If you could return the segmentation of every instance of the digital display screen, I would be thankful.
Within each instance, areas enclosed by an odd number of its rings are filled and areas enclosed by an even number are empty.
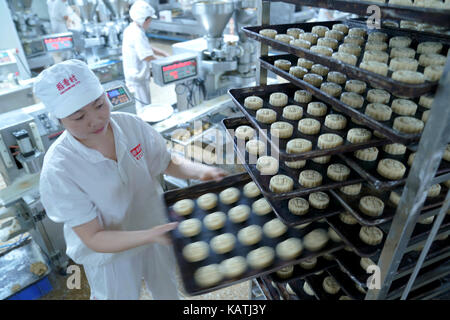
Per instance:
[[[6,52],[0,52],[0,64],[11,62],[11,59],[8,53]]]
[[[117,106],[117,105],[129,102],[130,100],[127,94],[124,89],[125,88],[119,87],[117,88],[116,88],[109,90],[106,91],[109,99],[111,102],[113,106]]]
[[[71,49],[73,48],[73,38],[70,36],[64,36],[62,37],[48,38],[44,39],[44,41],[46,48],[49,52],[62,50]]]
[[[176,81],[191,77],[197,75],[197,65],[195,57],[194,59],[191,59],[183,61],[176,61],[168,65],[162,67],[163,79],[165,84]]]

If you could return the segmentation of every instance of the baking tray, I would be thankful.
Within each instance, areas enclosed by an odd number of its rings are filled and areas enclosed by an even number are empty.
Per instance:
[[[210,238],[223,233],[232,233],[236,235],[238,230],[249,225],[256,224],[261,226],[268,221],[276,217],[273,212],[263,216],[258,216],[252,213],[247,221],[240,224],[235,224],[228,220],[223,228],[217,231],[211,231],[203,228],[200,234],[196,236],[188,238],[183,237],[177,229],[171,232],[176,258],[181,272],[181,276],[186,292],[191,295],[196,295],[201,294],[222,288],[246,280],[274,272],[279,269],[288,265],[297,263],[306,259],[319,256],[339,250],[344,246],[330,241],[322,250],[315,252],[311,252],[305,249],[296,260],[282,261],[277,256],[271,266],[261,270],[254,270],[249,268],[240,278],[224,280],[215,286],[206,288],[199,287],[194,281],[194,273],[199,267],[215,263],[219,263],[223,260],[238,255],[246,257],[248,252],[261,246],[269,246],[274,248],[278,243],[290,237],[296,237],[301,239],[304,235],[317,228],[322,228],[327,230],[328,226],[326,223],[313,223],[302,229],[289,228],[285,234],[276,239],[270,239],[263,235],[262,239],[258,244],[251,246],[243,246],[237,241],[234,249],[229,253],[222,255],[217,255],[211,250],[208,258],[200,262],[190,263],[185,260],[182,255],[182,248],[187,244],[198,241],[205,241],[209,243]],[[219,182],[209,182],[203,183],[187,188],[174,190],[164,193],[164,197],[167,207],[167,214],[168,218],[171,222],[184,220],[186,218],[178,216],[173,210],[172,206],[176,201],[187,198],[192,199],[197,199],[200,195],[211,192],[218,193],[223,190],[232,186],[241,190],[241,199],[231,206],[222,204],[219,200],[217,207],[209,211],[203,211],[196,205],[192,213],[188,218],[198,218],[202,220],[206,213],[217,211],[221,211],[227,213],[230,208],[240,204],[245,204],[250,205],[258,198],[250,199],[246,198],[243,194],[242,189],[245,184],[252,180],[246,173],[226,177]]]
[[[380,227],[383,232],[383,239],[381,243],[375,246],[372,246],[365,243],[359,238],[359,232],[361,228],[361,224],[350,225],[343,223],[340,219],[338,215],[334,216],[325,218],[327,222],[336,232],[346,244],[356,252],[359,256],[364,257],[370,257],[380,252],[384,245],[385,240],[387,235],[385,231]]]
[[[288,283],[291,288],[295,293],[299,300],[312,301],[317,301],[317,299],[315,296],[311,296],[305,293],[303,289],[303,288],[305,281],[304,279],[297,279],[299,280],[295,280],[291,281]]]
[[[329,0],[283,0],[283,2],[291,3],[296,5],[316,7],[352,13],[362,16],[368,15],[367,10],[368,6],[375,5],[381,8],[380,12],[381,16],[380,17],[383,21],[387,19],[400,20],[410,20],[429,23],[435,25],[450,27],[450,21],[448,18],[449,13],[448,10],[397,5],[394,5],[386,3],[376,3],[368,1]],[[272,2],[277,0],[268,0]],[[363,23],[367,23],[365,19]]]
[[[352,252],[348,252],[344,250],[334,253],[336,261],[343,271],[356,283],[364,288],[367,288],[367,279],[372,275],[367,273],[360,267],[360,261],[361,257]],[[450,243],[448,239],[443,241],[435,241],[432,246],[424,262],[423,267],[424,267],[446,258],[450,255],[450,250],[448,246]],[[405,253],[402,259],[397,272],[394,278],[394,280],[412,273],[421,252],[414,252]],[[374,263],[378,263],[380,254],[378,254],[370,258]]]
[[[295,264],[292,276],[288,278],[282,278],[277,275],[276,272],[268,275],[268,278],[275,282],[280,283],[286,283],[294,280],[301,279],[327,269],[331,267],[336,266],[336,262],[332,260],[328,260],[323,257],[317,258],[317,263],[315,267],[311,269],[305,269],[301,267],[297,264]]]
[[[279,59],[290,60],[293,66],[297,65],[298,57],[291,55],[277,55],[275,56],[264,56],[259,59],[262,67],[275,73],[299,87],[308,91],[320,99],[342,112],[348,115],[372,129],[379,131],[392,140],[406,144],[416,141],[420,139],[421,134],[408,134],[397,131],[393,127],[395,117],[400,115],[393,113],[390,120],[386,121],[378,121],[365,114],[366,107],[370,102],[366,99],[368,91],[375,88],[367,86],[366,91],[361,95],[365,99],[362,107],[358,109],[351,107],[340,100],[340,97],[334,97],[309,83],[275,66],[274,62]],[[424,112],[431,109],[424,108],[418,104],[420,97],[410,99],[418,105],[417,110],[414,117],[421,120]],[[398,98],[391,94],[388,106],[391,106],[393,100]],[[342,93],[346,92],[345,85],[341,85]],[[330,72],[337,71],[330,68]],[[324,81],[326,83],[326,77],[323,77]]]
[[[330,161],[325,164],[316,163],[311,160],[306,160],[306,166],[300,169],[296,169],[290,168],[284,164],[284,160],[279,162],[279,170],[277,174],[281,174],[289,176],[294,180],[294,187],[292,191],[284,193],[275,193],[270,190],[270,180],[273,175],[262,175],[256,168],[256,163],[257,157],[248,153],[245,148],[245,142],[234,137],[232,130],[242,125],[253,126],[246,119],[242,118],[232,118],[224,119],[223,124],[229,136],[233,141],[236,152],[240,161],[245,167],[254,180],[266,197],[276,199],[285,199],[297,196],[307,195],[313,192],[324,191],[343,186],[359,183],[365,181],[356,172],[351,169],[349,177],[346,181],[337,182],[327,177],[327,169],[330,164],[335,163],[346,164],[336,156],[332,156]],[[298,179],[301,171],[309,169],[314,170],[322,174],[323,182],[321,186],[310,188],[304,188],[299,184]],[[278,154],[273,154],[271,150],[267,148],[266,154],[276,158]],[[259,140],[265,141],[264,137]]]
[[[277,288],[273,286],[271,282],[267,277],[263,276],[256,278],[263,292],[267,299],[272,300],[280,300],[280,293]]]
[[[338,293],[334,294],[330,294],[326,292],[323,288],[322,284],[324,279],[330,275],[326,272],[321,273],[323,274],[317,275],[312,275],[305,278],[305,280],[309,285],[314,292],[317,299],[317,300],[324,301],[338,301],[341,296],[344,295],[341,289]]]
[[[408,249],[415,248],[420,245],[425,243],[433,226],[434,222],[431,224],[421,224],[417,223],[412,233],[411,238],[408,244]],[[450,230],[450,215],[447,214],[444,218],[439,228],[438,232],[436,236],[448,234]],[[383,228],[388,228],[391,224],[387,224],[380,226]]]
[[[373,226],[388,222],[392,220],[396,212],[397,208],[389,199],[390,192],[380,192],[363,185],[360,195],[354,196],[348,196],[338,190],[330,190],[330,194],[339,201],[339,203],[363,225]],[[359,200],[364,196],[369,196],[369,195],[377,197],[383,201],[385,205],[382,215],[375,217],[368,216],[360,211],[359,206]],[[446,187],[442,187],[440,195],[436,197],[426,199],[422,208],[421,207],[421,212],[425,212],[431,209],[438,207],[443,204],[448,190]],[[400,195],[404,191],[401,189],[399,190],[393,190]]]
[[[261,176],[255,166],[249,164],[249,156],[244,147],[234,138],[230,135],[228,136],[234,140],[234,146],[239,160],[243,165],[274,210],[275,214],[287,225],[292,226],[303,224],[319,220],[325,217],[334,215],[343,211],[343,209],[333,197],[330,197],[330,205],[325,209],[321,210],[310,207],[308,213],[300,216],[291,214],[288,208],[288,203],[291,198],[297,195],[292,193],[278,194],[271,192],[268,186],[269,182],[271,176]],[[234,128],[240,125],[250,125],[245,118],[230,118],[228,119],[224,119],[223,123],[228,133],[228,128]],[[318,187],[300,190],[302,196],[308,192],[322,191],[327,190],[323,188],[332,187],[329,185],[323,185]],[[284,170],[283,174],[292,174],[290,170]],[[280,167],[287,169],[282,163]],[[298,178],[299,173],[295,173],[294,175]],[[322,165],[316,164],[317,168]],[[296,177],[293,181],[297,181]],[[322,171],[325,170],[318,168]]]
[[[379,148],[379,153],[377,158],[377,162],[384,158],[389,158],[397,160],[401,162],[405,165],[406,169],[405,173],[403,178],[398,180],[390,180],[382,176],[378,173],[376,169],[376,164],[371,168],[366,166],[358,159],[354,157],[353,153],[339,155],[340,158],[344,160],[347,165],[355,170],[355,171],[375,188],[379,190],[388,190],[404,184],[408,178],[409,172],[411,167],[407,163],[408,157],[413,151],[407,148],[406,152],[403,157],[396,157],[388,154],[381,149],[383,148]],[[450,172],[450,163],[442,159],[440,165],[437,170],[435,175],[439,176]]]
[[[340,285],[341,289],[346,295],[354,300],[364,300],[365,296],[365,294],[361,292],[356,288],[355,283],[347,274],[338,267],[333,267],[335,268],[331,268],[326,271],[329,275],[335,278],[336,282]]]
[[[307,113],[307,104],[303,103],[299,103],[294,100],[295,91],[299,90],[298,86],[288,83],[265,86],[267,85],[228,90],[234,103],[240,108],[242,112],[249,121],[265,139],[270,143],[272,150],[278,154],[280,159],[285,161],[304,160],[322,156],[330,155],[354,151],[375,146],[378,146],[390,143],[388,139],[381,139],[374,136],[368,142],[352,144],[346,140],[346,136],[349,129],[357,127],[365,127],[355,124],[347,117],[347,127],[342,130],[334,130],[327,128],[324,124],[325,116],[319,117],[312,116]],[[276,139],[276,141],[272,141],[270,130],[270,124],[259,123],[256,119],[256,110],[251,110],[244,107],[244,101],[246,97],[255,95],[263,99],[263,108],[273,109],[277,114],[277,121],[283,121],[292,124],[294,127],[293,135],[288,139]],[[281,92],[288,95],[288,105],[300,105],[303,109],[303,115],[302,119],[309,118],[318,120],[321,124],[321,128],[319,133],[315,135],[306,135],[297,130],[298,120],[289,120],[282,117],[283,108],[279,107],[274,107],[269,104],[270,93]],[[326,133],[333,133],[341,136],[344,140],[344,144],[335,148],[325,149],[318,149],[317,142],[319,136]],[[286,146],[289,140],[296,138],[302,138],[312,142],[312,150],[299,154],[290,154],[286,152]],[[328,106],[328,114],[340,114]],[[314,97],[312,101],[323,101]]]
[[[48,259],[37,244],[30,236],[23,240],[19,245],[15,246],[12,250],[6,251],[0,254],[0,299],[6,299],[11,296],[12,296],[17,292],[12,292],[12,287],[17,284],[20,285],[20,291],[39,281],[48,275],[51,271]],[[47,270],[42,276],[37,276],[30,271],[30,265],[36,262],[42,262],[47,266]]]
[[[380,75],[357,67],[362,60],[362,54],[358,58],[356,66],[351,65],[327,56],[316,54],[308,49],[292,46],[291,45],[259,34],[260,30],[269,28],[276,30],[278,34],[286,34],[286,30],[290,28],[300,28],[309,33],[314,26],[325,26],[331,29],[334,24],[346,24],[349,28],[356,27],[366,29],[367,33],[378,32],[383,32],[388,34],[388,40],[394,36],[407,36],[411,38],[412,42],[410,48],[416,49],[419,42],[430,41],[436,41],[444,44],[443,52],[447,52],[449,42],[448,38],[437,35],[431,36],[425,36],[419,32],[410,31],[406,31],[399,29],[386,29],[382,28],[372,30],[368,29],[367,24],[361,23],[357,21],[348,20],[327,21],[308,23],[285,24],[275,25],[243,27],[242,30],[251,38],[266,44],[275,49],[281,51],[288,52],[326,66],[343,73],[352,78],[365,81],[376,87],[385,89],[399,96],[411,97],[418,96],[436,89],[438,82],[432,82],[426,81],[422,84],[410,84],[396,81],[389,77],[393,72],[389,71],[387,76]],[[424,67],[419,67],[418,72],[422,71]],[[365,47],[365,42],[362,47],[362,52]],[[339,45],[343,43],[342,39],[339,43]],[[389,47],[387,52],[389,53]]]

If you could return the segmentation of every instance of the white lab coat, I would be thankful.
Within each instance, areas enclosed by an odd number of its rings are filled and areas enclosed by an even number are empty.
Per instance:
[[[151,69],[150,62],[145,61],[144,58],[154,55],[152,48],[143,28],[132,22],[124,31],[123,35],[122,50],[123,68],[127,87],[133,92],[138,101],[136,101],[136,111],[139,112],[143,106],[151,103],[150,88]]]
[[[62,0],[47,0],[48,11],[52,30],[52,33],[58,33],[69,32],[66,25],[66,21],[64,20],[64,16],[70,16],[70,10],[67,2],[63,2]]]
[[[178,299],[174,268],[175,262],[172,247],[158,244],[146,245],[119,253],[97,253],[88,248],[75,233],[72,228],[97,219],[105,230],[125,230],[130,231],[147,229],[167,222],[161,187],[156,179],[168,166],[170,159],[164,140],[153,128],[136,116],[128,113],[112,112],[111,123],[115,139],[117,162],[104,157],[101,153],[82,144],[66,131],[53,143],[45,155],[40,182],[41,199],[49,218],[58,223],[64,223],[64,234],[67,246],[67,255],[77,263],[84,266],[91,290],[91,299],[138,299],[141,286],[141,279],[145,280],[154,297],[158,299]]]

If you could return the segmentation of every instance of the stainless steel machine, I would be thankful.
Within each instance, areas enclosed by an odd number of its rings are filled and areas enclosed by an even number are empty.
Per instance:
[[[237,36],[224,36],[223,32],[230,19],[234,14],[235,30],[239,30],[242,25],[256,24],[256,0],[242,1],[220,0],[211,2],[201,1],[193,3],[192,12],[199,23],[203,26],[205,33],[204,37],[185,42],[177,43],[172,46],[174,55],[170,58],[177,59],[177,54],[183,54],[188,53],[197,55],[198,63],[198,78],[183,84],[178,84],[176,87],[178,106],[191,106],[188,97],[198,97],[197,103],[223,95],[231,88],[248,86],[255,81],[256,45],[252,40],[247,39],[243,33],[239,32]],[[158,66],[154,64],[153,73]]]

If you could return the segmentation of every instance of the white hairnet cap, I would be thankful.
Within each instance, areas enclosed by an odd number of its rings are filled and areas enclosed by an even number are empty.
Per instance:
[[[34,85],[34,95],[41,100],[49,112],[59,119],[64,118],[79,110],[88,104],[100,97],[104,92],[104,90],[95,74],[91,71],[85,63],[79,60],[72,59],[54,65],[40,73]]]
[[[142,0],[137,0],[131,7],[129,11],[130,16],[132,20],[136,22],[140,25],[142,25],[148,17],[157,18],[155,14],[155,11],[153,7],[146,2]]]

